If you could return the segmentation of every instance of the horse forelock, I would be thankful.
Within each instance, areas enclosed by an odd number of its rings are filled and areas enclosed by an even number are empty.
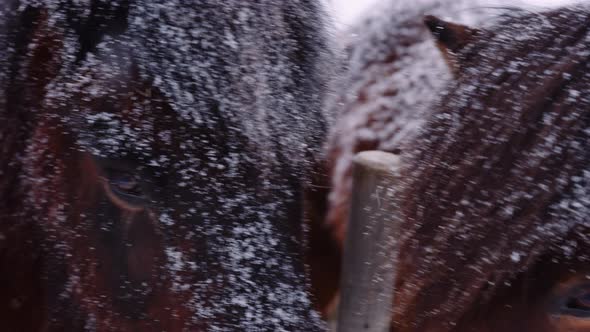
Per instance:
[[[316,86],[326,86],[330,73],[325,65],[330,53],[330,44],[320,35],[309,32],[324,29],[321,17],[322,9],[312,2],[283,4],[271,0],[261,4],[237,3],[222,4],[204,1],[193,4],[180,1],[174,4],[154,1],[115,1],[108,4],[93,1],[72,5],[65,1],[46,1],[16,1],[18,10],[38,8],[48,12],[50,29],[63,29],[62,74],[70,76],[85,75],[75,70],[95,54],[112,55],[113,39],[124,46],[136,67],[142,80],[148,81],[163,93],[172,108],[183,118],[199,125],[215,122],[220,116],[246,134],[261,155],[271,151],[282,151],[283,157],[297,163],[318,152],[317,147],[322,137],[317,135],[325,130],[324,117],[316,117],[309,111],[320,107],[322,93],[314,90]],[[306,77],[315,85],[299,84],[301,77]],[[263,160],[277,159],[276,155],[267,155]],[[307,66],[293,65],[294,58]],[[217,104],[218,111],[212,111],[211,104]],[[300,98],[305,98],[309,103],[299,103]],[[14,7],[6,11],[11,15]],[[298,17],[306,17],[302,22]]]

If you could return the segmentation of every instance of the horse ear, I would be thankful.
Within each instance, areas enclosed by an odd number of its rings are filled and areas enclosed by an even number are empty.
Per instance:
[[[437,41],[437,45],[446,56],[449,56],[449,53],[453,54],[458,52],[470,42],[479,32],[479,30],[458,24],[447,22],[431,15],[429,15],[424,18],[425,23]]]

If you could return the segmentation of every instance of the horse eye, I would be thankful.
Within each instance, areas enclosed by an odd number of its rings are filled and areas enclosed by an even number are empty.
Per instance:
[[[135,173],[121,170],[109,169],[107,172],[107,180],[110,187],[113,192],[123,198],[142,199],[145,197],[144,193],[140,184],[140,181],[138,177]]]
[[[107,158],[94,156],[94,159],[101,171],[100,176],[102,184],[109,199],[118,206],[130,210],[143,208],[151,202],[151,191],[150,181],[144,179],[147,175],[145,169],[132,160],[111,159]]]
[[[118,174],[109,178],[109,182],[113,190],[119,193],[123,193],[127,195],[130,195],[138,197],[143,196],[140,188],[139,183],[137,178],[130,174]]]
[[[586,290],[574,296],[570,297],[568,301],[566,303],[566,308],[572,310],[580,311],[584,311],[588,312],[589,317],[590,315],[590,290]]]

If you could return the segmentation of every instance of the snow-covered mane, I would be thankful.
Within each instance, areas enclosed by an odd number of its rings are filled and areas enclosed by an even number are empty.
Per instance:
[[[590,142],[590,101],[586,93],[590,87],[589,6],[579,6],[540,13],[514,12],[492,27],[479,30],[473,39],[452,55],[460,65],[457,77],[434,108],[433,113],[418,136],[409,143],[409,155],[405,157],[406,168],[396,201],[401,232],[394,323],[396,331],[583,331],[583,324],[567,322],[583,316],[588,309],[575,303],[586,294],[584,281],[588,277],[590,209],[590,154],[587,147]],[[440,31],[447,28],[441,23]]]

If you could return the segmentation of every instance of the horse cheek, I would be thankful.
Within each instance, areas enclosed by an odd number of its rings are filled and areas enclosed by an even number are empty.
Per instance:
[[[158,235],[154,226],[152,216],[145,212],[141,213],[132,220],[127,233],[128,240],[127,241],[128,248],[126,253],[127,259],[127,265],[129,278],[132,283],[149,283],[156,272],[159,241]]]

